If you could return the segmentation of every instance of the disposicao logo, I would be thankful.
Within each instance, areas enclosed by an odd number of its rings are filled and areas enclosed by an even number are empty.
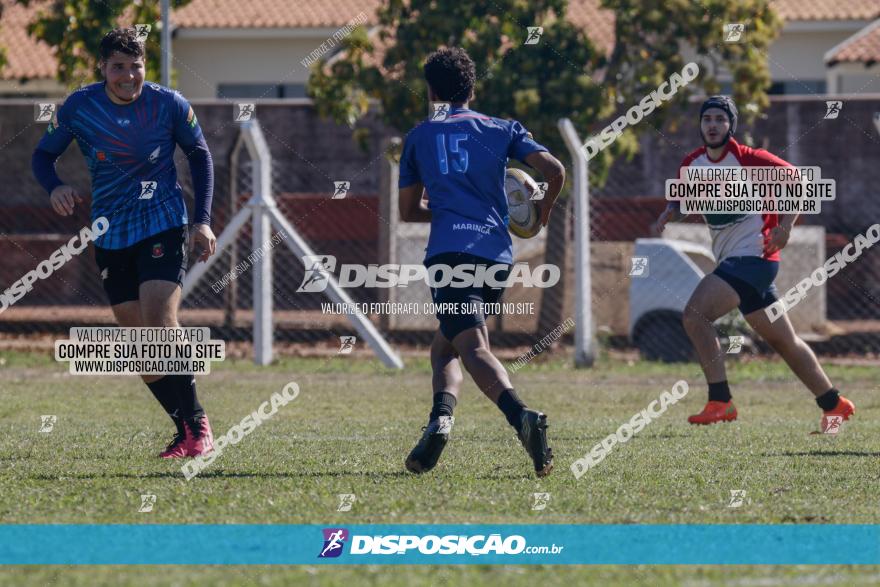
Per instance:
[[[326,528],[322,530],[324,538],[323,547],[318,556],[320,558],[333,558],[338,557],[342,554],[344,544],[349,536],[348,530],[341,528]]]

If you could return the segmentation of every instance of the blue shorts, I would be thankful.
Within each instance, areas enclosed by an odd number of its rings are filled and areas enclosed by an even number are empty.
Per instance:
[[[729,257],[723,260],[716,268],[713,273],[730,285],[739,296],[740,300],[739,308],[743,315],[766,308],[778,300],[776,287],[773,283],[779,270],[779,262],[766,260],[760,257],[750,256],[742,257]]]
[[[447,308],[455,308],[445,311],[439,311],[436,315],[439,322],[439,330],[450,343],[457,335],[466,330],[484,324],[486,317],[496,314],[494,305],[499,304],[504,291],[503,287],[494,288],[485,283],[479,286],[465,287],[454,287],[450,285],[430,288],[434,304],[445,304]],[[504,282],[509,278],[511,265],[494,261],[467,253],[446,252],[437,254],[425,260],[424,265],[429,269],[437,265],[448,265],[452,267],[460,264],[479,265],[490,267],[501,266],[495,276],[495,281]]]

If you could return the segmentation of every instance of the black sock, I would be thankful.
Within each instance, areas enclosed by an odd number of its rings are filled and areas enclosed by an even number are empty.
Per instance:
[[[453,411],[457,403],[456,397],[448,392],[438,392],[433,395],[433,405],[429,419],[432,421],[440,416],[453,416]]]
[[[708,384],[709,390],[708,394],[709,396],[709,401],[729,402],[732,398],[729,388],[727,380]]]
[[[522,412],[526,407],[524,403],[519,399],[514,389],[506,389],[499,397],[497,405],[504,414],[509,424],[518,429],[520,422],[520,416]]]
[[[833,387],[821,396],[816,397],[816,402],[823,411],[830,411],[836,407],[840,398],[839,391]]]
[[[204,415],[204,410],[198,400],[196,393],[196,385],[194,375],[186,374],[188,375],[175,375],[169,376],[174,378],[182,417],[188,421]]]
[[[166,375],[160,379],[150,383],[146,384],[160,404],[175,424],[179,433],[184,433],[183,422],[179,409],[178,394],[173,377]]]

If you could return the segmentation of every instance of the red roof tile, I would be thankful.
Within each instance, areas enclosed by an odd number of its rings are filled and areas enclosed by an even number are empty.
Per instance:
[[[29,36],[26,29],[29,22],[33,20],[40,8],[45,5],[45,1],[34,2],[27,8],[18,4],[13,0],[2,0],[3,8],[2,20],[0,20],[0,46],[5,49],[6,64],[0,71],[0,79],[8,80],[21,79],[51,79],[56,76],[57,64],[51,47],[42,41],[37,41]]]
[[[289,28],[340,27],[354,20],[363,12],[369,24],[376,24],[375,11],[383,0],[249,0],[193,0],[186,6],[174,12],[173,21],[177,27],[194,28]],[[26,26],[49,0],[35,0],[28,9],[11,0],[0,0],[4,7],[0,28],[0,45],[6,49],[7,64],[0,71],[0,79],[45,79],[54,77],[58,65],[50,47],[27,36]],[[864,20],[880,18],[880,0],[771,0],[771,5],[785,20]],[[578,26],[583,27],[599,49],[607,53],[611,50],[614,40],[614,12],[599,7],[600,0],[570,0],[566,19]],[[863,60],[874,55],[874,35],[864,39],[854,39],[852,46],[840,47],[840,61],[850,59]]]
[[[834,48],[827,54],[825,59],[827,64],[832,65],[839,62],[852,62],[869,64],[880,62],[880,18]]]
[[[567,13],[566,19],[575,25],[584,29],[599,51],[609,54],[613,48],[615,36],[615,18],[613,10],[599,8],[600,0],[570,0]]]
[[[289,28],[312,27],[335,27],[344,25],[355,19],[362,13],[366,16],[368,24],[376,23],[376,11],[382,0],[316,0],[312,1],[296,0],[252,0],[244,2],[240,0],[193,0],[187,5],[173,12],[173,21],[176,27],[199,28]]]
[[[770,5],[783,20],[805,20],[809,21],[832,20],[868,20],[880,17],[880,1],[876,0],[771,0]]]

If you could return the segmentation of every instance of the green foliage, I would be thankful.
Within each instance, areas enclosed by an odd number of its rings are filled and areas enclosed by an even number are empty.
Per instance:
[[[565,20],[567,0],[499,0],[488,3],[463,3],[456,0],[387,0],[378,11],[381,32],[369,37],[362,28],[343,42],[346,50],[330,62],[313,66],[308,88],[320,114],[353,127],[367,111],[371,99],[379,103],[384,121],[404,133],[427,115],[427,93],[421,68],[427,54],[442,46],[462,46],[476,62],[478,78],[471,107],[498,117],[519,119],[555,154],[568,158],[556,125],[559,118],[569,117],[584,140],[639,101],[686,64],[681,50],[688,47],[700,63],[701,75],[674,98],[678,108],[659,108],[646,123],[626,131],[615,143],[591,161],[591,174],[601,181],[615,156],[632,156],[637,150],[636,133],[661,125],[673,110],[681,111],[694,91],[718,92],[717,77],[722,68],[733,73],[734,96],[740,104],[754,105],[741,111],[746,122],[769,104],[765,91],[770,82],[765,52],[780,26],[765,0],[745,0],[735,3],[719,0],[602,0],[602,7],[616,12],[616,43],[610,55],[601,54],[585,32]],[[724,43],[724,23],[745,23],[747,28],[741,43]],[[543,33],[537,45],[524,45],[528,26],[543,26]]]
[[[768,0],[743,0],[739,2],[719,0],[602,0],[602,6],[615,12],[615,46],[609,59],[605,86],[611,100],[618,104],[618,115],[654,89],[674,72],[681,71],[686,63],[684,55],[692,55],[700,67],[700,76],[676,96],[679,114],[684,108],[688,97],[698,88],[708,94],[718,93],[721,88],[718,78],[723,72],[732,75],[733,96],[739,106],[741,120],[749,124],[760,111],[770,106],[766,91],[771,82],[767,62],[768,47],[781,27],[781,22],[770,9]],[[659,128],[669,119],[676,108],[663,108],[652,113],[649,124],[625,131],[632,141],[635,133],[651,127]],[[739,42],[725,42],[724,26],[728,22],[745,24],[745,30]]]
[[[0,70],[5,66],[7,62],[6,51],[4,47],[0,46]],[[0,3],[0,17],[2,17],[4,7],[3,3]]]
[[[326,67],[314,66],[309,83],[309,91],[322,115],[352,126],[367,111],[369,99],[378,101],[385,121],[401,132],[407,131],[427,114],[427,93],[421,70],[425,57],[440,46],[462,46],[476,62],[477,82],[471,107],[497,116],[525,120],[530,131],[551,149],[564,152],[562,140],[556,128],[558,112],[563,111],[580,127],[601,115],[602,89],[589,74],[599,65],[601,57],[584,33],[567,22],[555,19],[554,14],[564,12],[565,0],[505,0],[485,6],[441,0],[434,2],[414,0],[410,3],[390,0],[378,12],[383,31],[370,39],[362,28],[345,40],[345,53]],[[539,44],[526,46],[527,26],[544,26]],[[386,46],[381,63],[377,63],[377,45]]]
[[[97,2],[88,0],[54,0],[41,10],[38,17],[28,28],[28,33],[55,48],[58,62],[58,80],[71,88],[100,80],[100,73],[97,68],[100,42],[104,35],[113,28],[138,24],[148,24],[152,27],[146,43],[146,80],[156,81],[160,80],[161,56],[160,38],[161,26],[160,3],[154,0],[102,0]],[[186,4],[191,0],[171,0],[172,9]],[[17,0],[20,4],[28,5],[32,0]]]

